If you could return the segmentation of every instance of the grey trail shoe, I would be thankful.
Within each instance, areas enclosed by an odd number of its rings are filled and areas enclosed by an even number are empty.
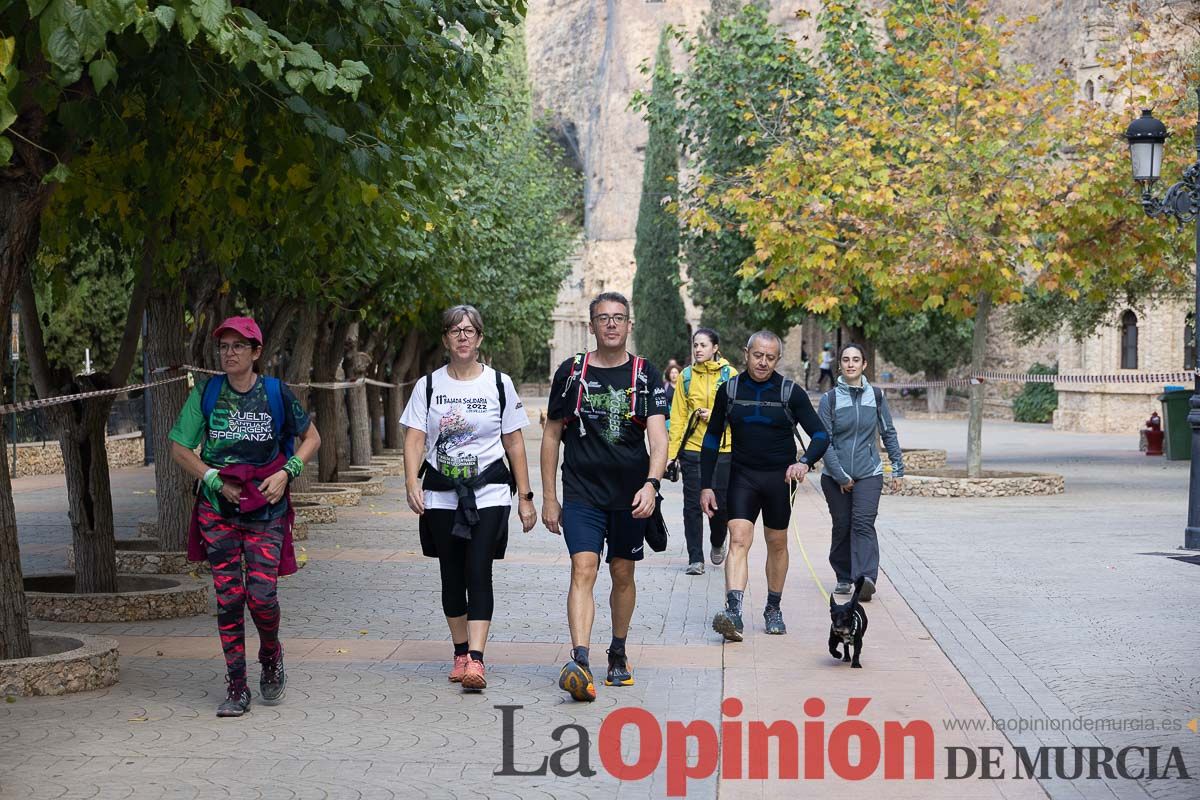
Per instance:
[[[743,641],[744,637],[743,633],[744,629],[741,613],[727,609],[717,613],[714,617],[712,624],[713,629],[724,637],[726,641],[737,642]]]
[[[864,576],[863,579],[863,586],[859,598],[861,602],[867,602],[871,600],[876,590],[875,582],[871,578]]]
[[[711,548],[710,558],[712,565],[721,565],[725,560],[727,553],[727,545],[721,545],[723,546]]]
[[[283,665],[283,653],[281,647],[277,656],[269,661],[262,661],[262,671],[260,681],[260,691],[263,703],[267,705],[273,705],[282,701],[286,690],[286,675]]]
[[[702,575],[705,571],[703,561],[699,562],[693,562],[689,564],[685,571],[685,574],[690,575]]]
[[[833,593],[840,595],[849,595],[852,593],[853,587],[849,581],[838,581],[836,585]]]
[[[782,635],[787,633],[786,626],[783,620],[781,609],[776,606],[767,606],[764,612],[764,616],[766,633],[772,635]]]
[[[229,682],[225,701],[220,704],[215,714],[219,717],[240,717],[250,710],[251,702],[251,694],[244,681],[239,683]]]

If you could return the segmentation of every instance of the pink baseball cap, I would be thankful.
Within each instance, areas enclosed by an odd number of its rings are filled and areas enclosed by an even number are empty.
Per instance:
[[[219,338],[224,332],[231,331],[239,334],[249,340],[257,342],[260,346],[263,342],[263,337],[260,329],[256,322],[250,317],[230,317],[221,323],[213,333],[213,338]]]

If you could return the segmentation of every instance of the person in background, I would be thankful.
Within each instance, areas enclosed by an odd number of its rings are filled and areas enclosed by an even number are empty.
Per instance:
[[[837,579],[835,594],[850,594],[857,578],[865,579],[858,599],[868,602],[875,592],[879,565],[879,548],[875,525],[884,478],[883,464],[876,445],[877,437],[882,438],[892,465],[892,489],[899,490],[904,474],[903,459],[895,427],[882,390],[869,384],[863,373],[867,364],[862,346],[848,343],[840,354],[841,374],[835,387],[822,395],[817,413],[832,439],[825,456],[826,469],[820,480],[832,519],[832,534],[829,560]]]
[[[828,378],[831,389],[835,384],[834,378],[832,370],[833,366],[833,361],[832,344],[826,343],[823,348],[820,365],[820,372],[818,382],[818,391],[820,391],[824,385],[824,381]]]
[[[681,372],[681,370],[678,364],[672,363],[666,370],[664,374],[664,386],[666,393],[668,408],[669,409],[673,400],[676,388]],[[668,422],[668,430],[669,428],[669,420]]]
[[[700,506],[700,453],[718,389],[738,373],[721,354],[719,349],[720,337],[714,329],[700,327],[692,337],[693,364],[682,370],[677,387],[676,401],[671,404],[670,442],[667,457],[677,462],[682,474],[684,501],[684,528],[688,554],[687,575],[704,574],[703,529],[704,514]],[[710,557],[713,565],[721,565],[725,560],[727,531],[726,496],[731,458],[729,433],[725,433],[721,441],[713,481],[719,510],[709,519]]]

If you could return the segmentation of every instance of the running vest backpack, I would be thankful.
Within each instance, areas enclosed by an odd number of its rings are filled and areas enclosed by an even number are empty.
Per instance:
[[[692,375],[692,366],[690,365],[683,369],[681,375],[684,393],[686,397],[690,391],[690,383]],[[729,381],[733,374],[730,366],[727,364],[721,367],[716,388]]]
[[[641,428],[645,429],[649,406],[649,390],[644,372],[645,359],[639,356],[631,355],[631,386],[626,391],[630,396],[630,413],[626,416]],[[587,391],[586,382],[586,373],[590,358],[590,352],[576,354],[561,396],[566,397],[573,384],[578,384],[576,398],[572,417],[565,422],[567,426],[577,423],[580,437],[586,435],[586,428],[581,424],[580,415],[584,396]],[[638,396],[642,398],[642,414],[638,414]]]
[[[727,395],[726,420],[731,419],[733,409],[737,405],[746,405],[770,407],[782,407],[792,429],[795,437],[799,441],[802,452],[806,452],[806,447],[800,430],[790,407],[790,398],[795,387],[795,382],[788,378],[784,378],[781,386],[781,401],[761,401],[741,400],[737,399],[738,380],[741,375],[733,375],[725,384]]]
[[[279,444],[285,458],[290,458],[294,453],[294,437],[288,437],[286,441],[282,440],[281,435],[285,412],[282,391],[282,383],[277,377],[261,376],[267,396],[270,415],[271,415],[273,436]],[[226,375],[220,374],[211,377],[205,386],[201,399],[201,410],[207,427],[209,418],[215,407],[221,390],[226,382]]]

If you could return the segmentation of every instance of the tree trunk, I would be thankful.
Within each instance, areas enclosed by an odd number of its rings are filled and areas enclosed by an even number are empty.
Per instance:
[[[115,552],[115,539],[108,460],[106,449],[106,424],[113,401],[109,397],[51,407],[47,412],[58,429],[67,487],[68,515],[71,523],[75,562],[75,593],[109,593],[117,591]]]
[[[373,456],[382,454],[384,443],[384,416],[383,387],[368,385],[366,389],[367,395],[367,401],[370,417],[370,449]]]
[[[930,414],[942,414],[945,410],[946,386],[939,386],[937,387],[927,387],[926,391],[927,403],[927,409]]]
[[[360,385],[346,390],[345,406],[348,415],[349,449],[349,463],[354,466],[369,466],[371,457],[371,421],[366,386]],[[347,381],[355,381],[365,378],[370,362],[370,355],[360,349],[359,324],[353,324],[347,337],[347,351],[343,360],[343,372]]]
[[[8,453],[0,453],[0,661],[27,657],[32,653],[25,599],[14,503],[10,478]],[[0,302],[1,319],[9,320],[11,291]],[[0,366],[0,381],[5,378],[4,372],[10,361],[4,357]]]
[[[979,477],[982,472],[982,429],[984,394],[984,384],[973,384],[970,389],[967,455],[967,469],[969,477]],[[985,292],[980,292],[974,325],[971,368],[972,374],[978,374],[984,370],[985,365],[989,318],[991,310],[991,297]]]
[[[187,549],[187,536],[194,499],[191,479],[171,458],[171,443],[168,436],[187,398],[189,390],[186,382],[180,381],[155,387],[151,392],[151,422],[157,508],[156,529],[159,546],[164,551],[183,551]],[[143,344],[150,368],[184,363],[186,356],[185,342],[187,337],[184,320],[184,305],[177,289],[156,286],[152,289],[147,302],[147,337]]]
[[[392,363],[390,381],[397,386],[388,390],[388,407],[385,422],[387,448],[403,449],[404,432],[400,422],[410,388],[404,385],[409,379],[409,374],[416,362],[420,352],[420,334],[414,327],[406,334],[404,342]]]
[[[43,184],[42,179],[51,164],[48,154],[32,143],[44,139],[46,115],[29,92],[25,95],[14,130],[20,129],[22,137],[11,137],[15,148],[10,162],[0,173],[0,310],[7,325],[14,297],[27,272],[39,242],[41,215],[53,189],[53,184]],[[6,463],[0,466],[0,660],[29,657],[31,649],[20,561],[18,536],[9,470]],[[25,70],[31,74],[47,67],[35,66]]]
[[[338,475],[338,407],[341,403],[340,392],[322,389],[313,391],[312,398],[318,428],[322,433],[319,460],[318,480],[322,482],[336,482]],[[317,382],[332,382],[336,380],[339,366],[343,356],[343,343],[348,324],[329,317],[319,325],[319,334],[315,343],[313,363],[313,379]]]
[[[311,380],[314,358],[314,351],[321,322],[319,314],[314,307],[307,307],[302,312],[297,322],[297,335],[290,355],[286,380],[293,384],[307,383]],[[310,390],[306,387],[294,387],[293,391],[297,399],[305,409],[311,411],[313,407],[309,406]]]

